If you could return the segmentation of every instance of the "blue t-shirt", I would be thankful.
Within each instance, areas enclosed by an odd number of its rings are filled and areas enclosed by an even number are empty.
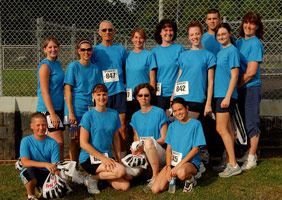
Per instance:
[[[185,95],[178,95],[174,97],[181,97],[185,99],[185,101],[189,101],[194,102],[201,103],[205,102],[206,98],[207,82],[208,69],[216,65],[216,58],[213,53],[212,53],[207,50],[204,49],[200,50],[190,50],[183,52],[180,56],[178,61],[180,68],[182,72],[178,80],[178,82],[188,81],[189,94]]]
[[[240,53],[240,77],[246,72],[248,64],[248,62],[255,61],[259,63],[258,68],[256,73],[249,82],[244,85],[243,88],[248,87],[255,86],[259,86],[261,85],[261,81],[259,76],[260,74],[260,64],[263,60],[264,48],[262,44],[258,38],[257,37],[253,37],[249,39],[247,39],[247,40],[243,38],[238,41],[237,43],[237,47]]]
[[[56,141],[48,136],[43,140],[38,140],[34,138],[34,135],[30,135],[23,138],[20,145],[20,158],[24,157],[28,157],[29,159],[34,161],[41,162],[54,163],[59,161],[60,159],[60,152],[58,144]],[[49,171],[45,168],[39,168],[42,170]]]
[[[89,135],[89,144],[93,146],[95,149],[101,153],[108,153],[109,157],[112,157],[111,149],[111,145],[113,142],[113,138],[114,134],[121,126],[120,119],[117,111],[113,110],[114,109],[107,108],[107,112],[99,112],[94,108],[89,111],[88,111],[84,114],[80,123],[79,126],[83,127],[84,129],[88,131]],[[79,159],[80,163],[82,163],[86,161],[90,156],[88,152],[87,152],[83,149],[82,148],[80,154]]]
[[[92,98],[92,93],[95,85],[99,83],[102,83],[102,74],[100,70],[96,64],[91,63],[87,66],[82,65],[78,60],[75,61],[70,63],[67,68],[66,71],[64,83],[72,86],[71,90],[72,94],[72,100],[74,112],[75,116],[82,116],[87,110],[88,112],[88,107],[89,105],[93,105]],[[65,110],[65,115],[68,115],[68,109]]]
[[[127,89],[132,89],[132,94],[134,91],[135,87],[142,83],[150,83],[150,81],[149,72],[157,67],[154,55],[149,51],[145,49],[138,53],[135,53],[133,50],[129,52],[126,61],[126,85]]]
[[[100,44],[93,48],[94,50],[91,59],[92,62],[97,64],[99,67],[103,75],[103,80],[105,84],[108,89],[109,96],[112,96],[116,94],[121,92],[125,92],[124,81],[124,76],[123,72],[127,55],[126,49],[122,46],[117,44],[113,44],[113,45],[108,47],[103,45],[104,44]],[[117,76],[118,74],[118,81],[113,81],[113,78],[117,80]],[[113,71],[117,70],[117,74]],[[107,70],[112,70],[110,71],[105,71]]]
[[[201,41],[204,48],[205,49],[211,52],[216,56],[218,52],[222,49],[222,45],[216,40],[215,35],[208,34],[207,32],[205,33],[204,33]]]
[[[168,128],[167,135],[165,141],[167,144],[171,145],[172,151],[179,152],[177,153],[182,153],[182,158],[181,160],[185,158],[192,148],[196,147],[200,147],[200,148],[206,145],[205,137],[201,123],[197,120],[192,118],[191,119],[190,121],[186,123],[182,123],[178,120],[170,124]],[[198,169],[199,171],[200,167],[200,152],[194,156],[189,162],[193,163]]]
[[[218,52],[217,57],[217,65],[215,70],[214,87],[214,97],[217,98],[225,98],[226,94],[228,90],[231,77],[231,69],[235,68],[240,66],[240,59],[239,52],[235,46],[231,45],[225,48],[224,48]],[[237,85],[238,81],[237,80],[236,86],[233,92],[231,97],[235,99],[237,99]]]
[[[167,47],[163,47],[160,45],[152,49],[152,51],[155,56],[157,64],[157,83],[161,83],[161,96],[165,97],[169,97],[172,95],[176,79],[177,79],[178,73],[179,72],[178,59],[180,55],[185,49],[182,45],[174,43]]]
[[[139,139],[141,137],[152,137],[156,140],[157,140],[161,137],[161,133],[160,132],[163,125],[163,124],[168,122],[168,119],[163,109],[160,108],[153,105],[150,111],[146,113],[141,113],[141,109],[133,114],[130,124],[136,131],[138,135]]]
[[[58,110],[63,110],[64,96],[64,83],[63,85],[64,79],[64,72],[59,61],[52,62],[46,58],[39,63],[37,70],[37,92],[38,100],[37,111],[40,112],[46,112],[48,111],[46,107],[42,96],[40,82],[39,76],[39,72],[41,65],[46,64],[47,64],[50,70],[49,81],[49,93],[52,103],[54,111],[55,110],[60,111]]]

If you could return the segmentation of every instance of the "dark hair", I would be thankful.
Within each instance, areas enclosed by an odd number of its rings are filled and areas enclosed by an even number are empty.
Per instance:
[[[137,99],[137,96],[140,90],[144,88],[147,88],[149,91],[151,98],[150,103],[152,106],[155,102],[156,95],[155,93],[155,89],[148,83],[142,83],[135,87],[133,94],[134,98]]]
[[[185,107],[187,107],[188,106],[185,100],[181,97],[176,97],[178,98],[173,99],[171,106],[171,108],[174,104],[178,103],[181,104]]]
[[[206,15],[211,14],[218,14],[219,19],[220,18],[220,14],[218,10],[216,9],[210,9],[208,10]]]
[[[198,21],[192,21],[188,24],[187,29],[188,35],[189,33],[189,29],[193,27],[199,27],[202,34],[204,33],[204,29],[202,24]]]
[[[92,45],[90,41],[86,39],[82,39],[78,41],[76,45],[77,53],[77,54],[80,59],[80,55],[78,53],[79,48],[80,49],[81,44],[85,44],[85,43],[89,44],[92,49]]]
[[[240,25],[239,29],[239,33],[241,37],[245,37],[245,34],[243,28],[243,24],[248,22],[256,24],[258,27],[258,29],[256,31],[256,35],[260,40],[263,37],[264,33],[264,27],[262,23],[260,15],[258,13],[254,12],[250,11],[252,12],[248,12],[242,19],[241,25]]]
[[[105,92],[108,93],[108,89],[107,88],[104,84],[99,83],[97,84],[96,84],[93,90],[93,93],[101,92]]]
[[[228,32],[228,33],[232,33],[232,31],[230,25],[227,23],[222,23],[218,25],[215,31],[215,36],[217,40],[217,34],[219,29],[221,28],[225,28]],[[235,39],[232,37],[230,37],[230,41],[234,46],[235,44]]]
[[[31,123],[32,123],[34,119],[45,119],[46,121],[46,119],[45,115],[39,112],[36,112],[32,114],[31,117]]]
[[[131,33],[131,40],[133,38],[136,32],[138,32],[146,41],[147,39],[147,35],[145,30],[141,28],[138,28],[134,29]]]
[[[172,39],[173,42],[176,39],[177,35],[177,24],[173,21],[169,19],[163,19],[157,24],[156,29],[154,35],[155,40],[158,44],[162,44],[162,38],[160,34],[162,30],[163,29],[167,27],[171,27],[173,29],[174,35]]]

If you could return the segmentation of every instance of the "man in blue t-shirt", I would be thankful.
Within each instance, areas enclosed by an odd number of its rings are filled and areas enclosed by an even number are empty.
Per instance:
[[[216,40],[215,35],[215,30],[217,27],[221,22],[220,14],[218,10],[216,9],[209,9],[207,13],[206,19],[205,21],[208,26],[208,31],[205,33],[204,34],[202,38],[202,44],[204,48],[205,49],[215,54],[215,57],[221,48],[222,48],[220,43]]]
[[[31,122],[30,126],[33,131],[33,135],[30,135],[22,139],[20,147],[20,156],[23,167],[20,176],[23,183],[24,184],[28,194],[28,200],[37,199],[35,195],[35,187],[37,186],[42,187],[49,173],[58,173],[55,163],[60,160],[60,153],[58,143],[53,139],[46,135],[47,125],[46,117],[41,113],[34,113],[31,117]]]
[[[119,129],[121,141],[121,151],[122,157],[125,156],[126,140],[126,116],[125,114],[127,110],[126,96],[125,87],[125,78],[124,73],[125,63],[127,55],[126,49],[121,45],[117,44],[113,42],[113,38],[115,31],[113,25],[110,21],[102,21],[100,24],[99,30],[98,32],[102,39],[102,43],[94,47],[94,51],[91,58],[91,61],[98,65],[102,73],[104,83],[108,89],[109,96],[107,106],[118,111],[121,124],[121,128]]]

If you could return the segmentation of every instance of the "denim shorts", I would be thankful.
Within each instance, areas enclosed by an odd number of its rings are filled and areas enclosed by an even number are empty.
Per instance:
[[[121,92],[119,93],[118,93],[114,95],[108,97],[107,107],[117,110],[119,114],[126,113],[127,109],[126,93],[125,92]]]
[[[245,126],[247,133],[250,139],[251,138],[259,134],[260,134],[260,120],[259,115],[260,103],[262,94],[262,90],[261,86],[254,86],[250,87],[244,88],[238,90],[238,101],[239,109],[241,113]]]

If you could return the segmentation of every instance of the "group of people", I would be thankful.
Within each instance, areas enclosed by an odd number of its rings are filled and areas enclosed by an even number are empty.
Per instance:
[[[115,30],[110,20],[101,22],[98,32],[103,42],[93,48],[91,42],[86,39],[79,40],[76,46],[79,59],[70,63],[67,67],[65,74],[58,60],[60,45],[57,39],[53,37],[46,38],[43,43],[43,48],[46,58],[39,64],[37,72],[38,84],[38,99],[37,114],[32,115],[31,124],[34,134],[23,139],[20,148],[20,157],[25,170],[20,174],[28,193],[28,199],[36,199],[34,191],[37,184],[41,184],[48,171],[54,173],[56,172],[55,162],[64,159],[64,147],[63,138],[64,124],[75,126],[75,137],[71,137],[70,152],[70,159],[77,162],[89,175],[83,181],[90,194],[100,193],[97,184],[99,180],[107,180],[116,190],[129,190],[131,179],[141,174],[142,168],[138,166],[130,167],[124,165],[122,159],[127,153],[127,138],[130,131],[126,126],[126,119],[129,119],[133,134],[133,142],[139,142],[136,148],[130,147],[131,154],[138,157],[144,155],[152,170],[152,177],[143,191],[157,193],[166,189],[173,176],[185,181],[183,192],[190,192],[197,183],[195,177],[200,171],[201,159],[199,154],[206,144],[204,132],[200,121],[198,121],[200,115],[206,116],[213,112],[216,113],[216,129],[223,141],[227,154],[226,162],[218,176],[228,177],[240,174],[243,171],[256,167],[256,152],[260,135],[259,122],[259,106],[261,95],[260,65],[262,61],[264,50],[260,40],[264,33],[260,15],[254,12],[248,12],[243,18],[240,27],[241,40],[234,41],[231,28],[227,23],[221,23],[219,11],[215,9],[207,11],[206,22],[209,31],[205,33],[201,23],[197,21],[190,22],[187,27],[188,38],[191,44],[191,49],[187,50],[181,45],[174,42],[177,36],[177,25],[173,20],[163,19],[157,24],[154,36],[158,45],[150,51],[143,48],[147,38],[145,29],[138,28],[132,31],[131,38],[135,48],[129,52],[122,46],[113,42]],[[238,102],[249,138],[249,151],[239,160],[244,163],[241,167],[237,164],[234,148],[234,136],[231,126],[231,116],[235,107]],[[168,118],[172,112],[176,119],[173,123]],[[78,173],[82,180],[83,174]],[[32,145],[29,141],[35,141]]]

